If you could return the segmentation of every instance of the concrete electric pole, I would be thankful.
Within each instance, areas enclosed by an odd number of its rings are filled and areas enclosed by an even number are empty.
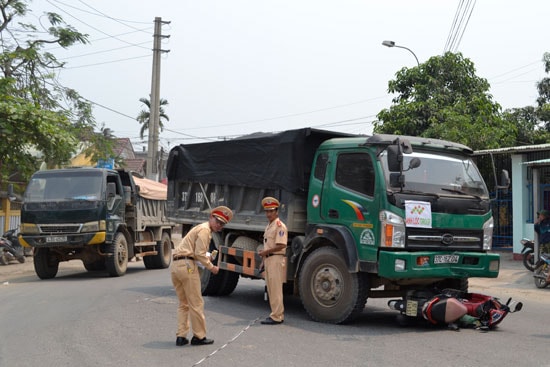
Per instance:
[[[155,17],[154,24],[155,22],[154,35],[152,73],[152,77],[150,99],[150,116],[149,125],[147,161],[146,173],[148,178],[154,180],[158,180],[158,170],[159,164],[158,157],[160,106],[160,76],[161,64],[160,59],[161,53],[169,52],[169,50],[161,50],[161,39],[171,37],[168,35],[162,35],[162,24],[171,24],[167,21],[162,21],[160,17]]]

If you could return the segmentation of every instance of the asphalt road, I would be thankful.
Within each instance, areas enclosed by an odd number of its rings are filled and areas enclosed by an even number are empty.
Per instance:
[[[127,275],[113,279],[102,273],[88,273],[79,261],[60,264],[60,272],[54,280],[41,281],[35,276],[31,261],[0,266],[0,366],[35,366],[48,367],[71,366],[237,366],[241,367],[329,365],[340,366],[401,366],[405,365],[472,366],[542,366],[547,359],[546,349],[550,336],[545,318],[550,302],[550,289],[535,289],[530,272],[521,268],[521,263],[508,261],[503,253],[503,267],[497,279],[470,279],[470,289],[502,298],[512,297],[525,303],[524,310],[508,316],[496,330],[484,333],[469,328],[457,332],[422,324],[401,328],[396,321],[396,312],[387,308],[385,299],[370,299],[362,316],[351,325],[331,325],[313,322],[308,317],[297,298],[285,297],[286,320],[284,324],[275,326],[260,325],[259,321],[268,315],[269,307],[263,299],[263,281],[241,279],[234,293],[228,297],[204,297],[209,337],[215,339],[215,345],[175,347],[175,337],[177,300],[169,278],[169,270],[146,270],[141,262],[131,262]]]

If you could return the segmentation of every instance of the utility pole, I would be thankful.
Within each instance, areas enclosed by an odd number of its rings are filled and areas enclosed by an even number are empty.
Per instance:
[[[154,180],[158,180],[158,169],[159,165],[158,156],[160,108],[160,76],[161,64],[160,60],[161,53],[169,52],[169,50],[161,50],[161,40],[170,36],[161,34],[162,30],[161,28],[163,24],[170,24],[170,21],[164,21],[159,17],[155,17],[154,23],[155,23],[154,33],[152,73],[152,77],[150,99],[150,113],[148,141],[147,166],[147,178]]]

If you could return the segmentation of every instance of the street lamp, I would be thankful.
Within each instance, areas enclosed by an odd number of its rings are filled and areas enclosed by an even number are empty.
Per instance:
[[[419,66],[419,62],[417,57],[414,52],[410,49],[406,47],[402,46],[396,45],[394,41],[393,41],[386,40],[382,42],[382,46],[383,45],[387,47],[393,47],[402,48],[408,50],[415,58],[418,66]]]

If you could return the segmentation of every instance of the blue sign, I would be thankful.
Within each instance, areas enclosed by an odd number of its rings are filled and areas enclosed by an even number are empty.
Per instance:
[[[110,158],[108,159],[99,159],[97,163],[96,168],[101,168],[114,169],[114,163],[115,165],[114,158]]]

